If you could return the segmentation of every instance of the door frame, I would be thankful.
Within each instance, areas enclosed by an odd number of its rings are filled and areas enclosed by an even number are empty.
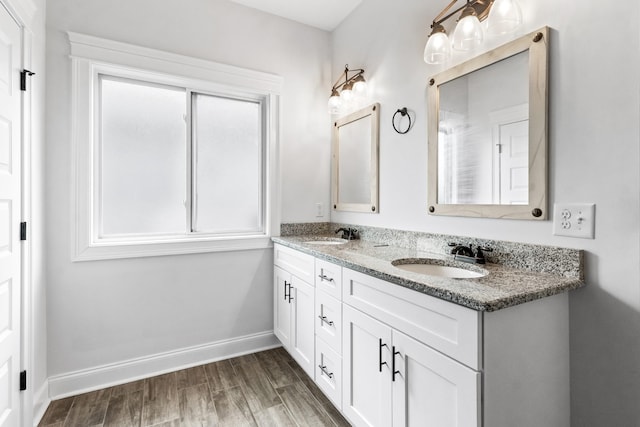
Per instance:
[[[20,309],[21,327],[20,371],[27,370],[27,390],[20,392],[20,410],[19,417],[22,425],[33,425],[34,394],[32,378],[34,362],[33,306],[32,289],[32,250],[31,239],[21,242],[21,290],[22,300]],[[31,166],[32,132],[33,123],[32,118],[32,106],[33,92],[32,87],[28,81],[28,90],[21,93],[21,191],[20,210],[21,221],[27,222],[28,226],[32,224],[32,170]],[[37,10],[37,5],[31,0],[0,0],[0,7],[4,7],[19,25],[21,32],[22,51],[21,53],[22,69],[31,69],[32,59],[33,19]]]

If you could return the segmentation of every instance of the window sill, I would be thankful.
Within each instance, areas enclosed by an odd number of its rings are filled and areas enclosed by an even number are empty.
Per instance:
[[[113,242],[108,241],[96,242],[86,245],[79,245],[72,257],[73,262],[133,258],[219,252],[226,252],[272,248],[271,238],[267,236],[246,236],[242,237],[231,237],[202,239],[158,240],[149,241]]]

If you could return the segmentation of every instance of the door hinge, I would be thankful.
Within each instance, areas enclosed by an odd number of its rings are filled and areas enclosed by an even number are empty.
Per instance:
[[[35,75],[35,73],[30,71],[30,70],[25,69],[20,72],[20,87],[21,91],[26,91],[26,77]]]
[[[26,370],[20,372],[20,391],[25,391],[27,388],[27,372]]]
[[[21,222],[20,225],[20,240],[22,241],[26,241],[27,239],[27,223],[25,222]]]

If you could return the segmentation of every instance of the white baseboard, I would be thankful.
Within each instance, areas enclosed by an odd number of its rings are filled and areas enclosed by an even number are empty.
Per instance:
[[[49,397],[49,384],[47,379],[33,397],[33,426],[37,427],[44,415],[51,401]]]
[[[281,345],[271,330],[266,332],[244,336],[152,355],[54,376],[49,378],[49,397],[54,400],[104,388],[199,365],[271,348],[277,347]]]

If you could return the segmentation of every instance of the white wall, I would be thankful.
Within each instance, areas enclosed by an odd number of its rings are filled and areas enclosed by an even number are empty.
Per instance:
[[[426,81],[440,69],[423,63],[422,56],[430,22],[447,2],[366,0],[333,34],[333,63],[363,67],[373,87],[372,101],[381,102],[380,175],[380,214],[333,213],[331,221],[579,248],[586,250],[586,288],[570,293],[572,426],[640,425],[640,301],[639,243],[640,193],[639,165],[640,47],[637,23],[640,19],[638,0],[625,0],[608,9],[582,1],[520,0],[525,17],[524,33],[546,25],[551,27],[549,131],[550,207],[555,202],[596,202],[596,240],[586,240],[552,236],[552,222],[477,219],[427,216],[427,198]],[[391,126],[391,117],[397,109],[405,106],[417,114],[417,124],[407,135],[396,135]],[[602,22],[610,23],[611,27],[603,31]],[[336,77],[341,68],[333,66]],[[492,41],[493,46],[506,39]]]
[[[59,0],[48,3],[47,20],[47,211],[48,243],[47,248],[49,355],[49,375],[57,376],[127,360],[271,330],[272,326],[272,250],[263,250],[76,263],[70,263],[70,188],[70,82],[71,76],[67,30],[281,75],[284,79],[281,141],[283,221],[315,220],[315,201],[329,203],[329,129],[326,114],[326,83],[330,78],[330,37],[328,33],[221,0],[188,0],[177,2],[165,0]]]

